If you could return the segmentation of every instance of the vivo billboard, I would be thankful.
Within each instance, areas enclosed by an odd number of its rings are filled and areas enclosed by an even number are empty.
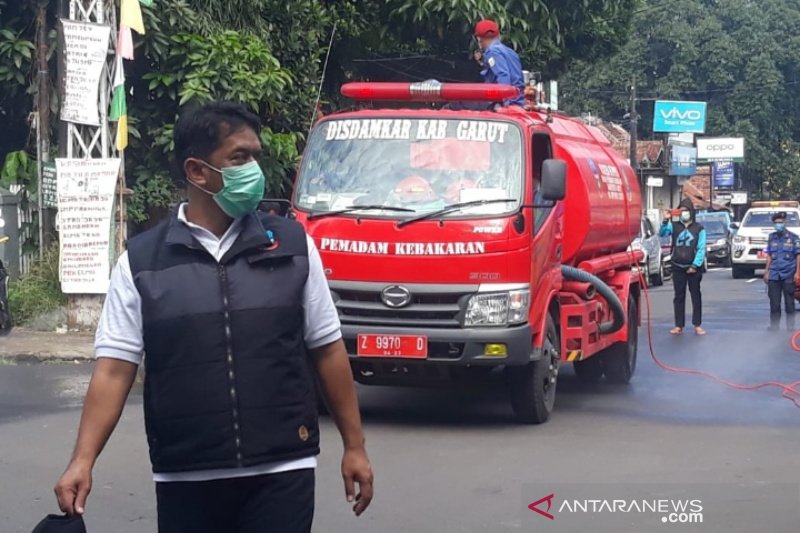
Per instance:
[[[703,102],[669,101],[655,101],[654,115],[653,132],[678,133],[705,133],[706,111],[707,104]]]
[[[697,159],[698,163],[705,163],[717,161],[727,161],[740,162],[744,161],[744,138],[701,138],[697,140]]]

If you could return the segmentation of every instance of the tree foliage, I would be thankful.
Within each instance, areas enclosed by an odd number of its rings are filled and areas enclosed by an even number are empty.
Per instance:
[[[131,143],[126,153],[127,179],[135,192],[129,212],[135,222],[143,222],[174,199],[170,176],[173,126],[182,105],[222,98],[243,102],[259,115],[263,123],[265,150],[263,165],[271,194],[286,194],[303,142],[311,124],[320,83],[325,81],[322,102],[335,100],[340,82],[356,78],[386,79],[387,71],[373,72],[368,61],[401,54],[424,54],[438,59],[432,69],[394,69],[394,74],[407,78],[447,76],[446,66],[461,57],[464,71],[453,75],[458,79],[477,74],[477,67],[466,59],[475,44],[471,36],[474,22],[488,16],[499,20],[506,40],[519,50],[528,68],[554,73],[561,71],[575,58],[594,59],[614,51],[627,38],[632,10],[639,0],[324,0],[158,0],[144,10],[146,35],[137,38],[136,60],[126,63]],[[6,152],[31,147],[27,119],[32,107],[35,1],[0,0],[0,111],[11,125],[0,139],[0,159]],[[322,69],[334,25],[336,29],[326,79],[322,80]],[[48,6],[48,24],[56,27],[55,0],[38,0]],[[55,79],[55,62],[51,60],[51,75]]]
[[[647,135],[652,124],[652,98],[708,101],[707,136],[743,136],[746,140],[746,163],[742,165],[744,185],[754,192],[759,192],[763,182],[764,192],[774,197],[797,198],[800,194],[800,180],[796,170],[800,165],[800,69],[800,2],[780,0],[678,0],[668,3],[658,0],[647,0],[647,6],[636,16],[634,37],[618,52],[606,60],[579,62],[562,81],[562,99],[570,113],[591,112],[610,118],[622,119],[630,104],[628,88],[635,81],[640,95],[647,99],[641,103],[642,125]]]

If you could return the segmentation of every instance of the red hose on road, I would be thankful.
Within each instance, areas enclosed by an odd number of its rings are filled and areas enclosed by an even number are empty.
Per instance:
[[[674,367],[663,362],[656,357],[653,341],[650,313],[650,303],[649,292],[643,278],[640,272],[641,280],[641,284],[645,297],[647,309],[647,328],[649,349],[652,358],[656,365],[664,370],[680,374],[695,375],[702,376],[729,387],[738,390],[747,390],[752,391],[764,388],[777,388],[782,390],[782,397],[788,399],[794,403],[796,407],[800,408],[800,381],[796,381],[792,383],[788,384],[772,381],[748,385],[735,383],[727,380],[709,372],[693,369],[687,369],[678,367]],[[800,330],[793,335],[791,342],[792,348],[796,351],[800,352]]]

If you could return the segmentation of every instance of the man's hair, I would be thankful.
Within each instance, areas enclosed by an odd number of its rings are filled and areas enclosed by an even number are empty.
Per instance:
[[[183,185],[185,181],[184,170],[184,163],[189,158],[197,158],[204,159],[217,149],[226,135],[244,128],[250,128],[260,137],[261,127],[258,117],[241,104],[228,101],[218,101],[200,105],[189,106],[182,111],[175,126],[174,134],[175,156],[175,166],[174,179],[177,184]]]

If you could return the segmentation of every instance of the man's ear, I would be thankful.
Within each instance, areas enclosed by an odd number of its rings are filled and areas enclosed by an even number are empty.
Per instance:
[[[183,168],[186,180],[202,188],[206,188],[208,180],[207,173],[208,170],[206,166],[201,163],[198,159],[193,158],[189,158],[185,160]]]

